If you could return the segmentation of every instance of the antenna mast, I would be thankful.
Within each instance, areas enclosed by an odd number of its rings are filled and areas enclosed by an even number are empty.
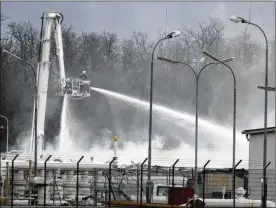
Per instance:
[[[168,34],[166,34],[167,20],[167,8],[166,6],[165,19],[165,36]]]
[[[248,19],[250,23],[251,20],[251,1],[249,1],[249,16]],[[249,25],[248,23],[247,26],[247,30],[249,26]]]

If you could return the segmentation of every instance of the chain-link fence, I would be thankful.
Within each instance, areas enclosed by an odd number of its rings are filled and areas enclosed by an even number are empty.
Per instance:
[[[6,164],[1,164],[1,206],[7,205],[8,207],[19,206],[23,207],[30,206],[52,207],[59,206],[71,206],[75,207],[86,206],[110,206],[108,207],[120,206],[124,207],[133,206],[139,207],[153,205],[161,207],[161,205],[179,205],[184,204],[194,197],[195,176],[193,168],[177,167],[178,160],[171,167],[157,166],[151,167],[151,184],[148,180],[148,168],[146,163],[146,159],[140,164],[124,166],[118,165],[115,158],[108,163],[104,164],[99,164],[86,161],[94,159],[92,158],[82,157],[70,162],[61,160],[50,156],[45,157],[43,161],[39,161],[37,165],[37,173],[34,172],[34,166],[32,161],[25,161],[17,155],[9,160]],[[223,202],[223,207],[234,207],[236,203],[240,203],[236,197],[233,203],[233,195],[237,196],[240,194],[245,198],[257,200],[261,201],[262,191],[262,186],[261,181],[263,170],[228,169],[230,168],[218,169],[210,169],[205,167],[198,168],[197,195],[206,203],[212,203],[217,205]],[[275,201],[275,171],[267,170],[268,185],[267,200]],[[247,205],[243,207],[249,207],[249,203]],[[227,202],[228,198],[232,200]],[[259,201],[255,207],[258,207]]]

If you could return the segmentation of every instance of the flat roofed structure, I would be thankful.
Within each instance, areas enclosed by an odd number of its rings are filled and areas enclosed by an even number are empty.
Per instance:
[[[250,129],[242,131],[242,134],[246,134],[246,138],[249,142],[249,181],[248,181],[251,192],[249,198],[259,200],[257,199],[261,199],[261,195],[262,187],[261,181],[263,174],[263,148],[264,132],[264,128],[260,128],[256,129]],[[268,187],[267,196],[267,200],[270,200],[276,202],[275,177],[275,127],[267,127],[267,162],[271,164],[267,168]]]

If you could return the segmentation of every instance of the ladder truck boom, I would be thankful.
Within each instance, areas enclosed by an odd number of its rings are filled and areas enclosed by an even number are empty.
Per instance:
[[[50,58],[51,38],[52,30],[55,29],[55,36],[59,60],[60,74],[65,79],[65,73],[63,57],[63,49],[61,37],[61,24],[63,16],[58,12],[44,12],[42,18],[42,31],[40,53],[39,61],[37,69],[37,75],[38,73],[37,82],[38,89],[37,104],[37,147],[38,153],[41,153],[44,148],[44,130],[47,100],[48,85],[50,64]],[[31,148],[34,152],[34,139],[32,140]],[[33,130],[34,128],[34,120],[33,122]],[[32,139],[34,137],[34,133],[33,135]]]
[[[63,15],[58,12],[44,12],[42,18],[40,54],[39,61],[37,68],[37,85],[38,89],[37,93],[37,153],[41,153],[44,149],[45,143],[44,138],[45,140],[44,131],[46,110],[47,108],[47,99],[48,85],[50,69],[50,61],[51,38],[52,32],[54,32],[56,52],[58,59],[58,63],[60,75],[59,79],[57,81],[58,83],[56,95],[59,96],[63,96],[67,94],[69,98],[76,99],[80,99],[90,97],[90,81],[83,79],[78,78],[76,79],[70,78],[66,78],[65,74],[64,57],[61,24],[63,20]],[[30,152],[33,153],[35,148],[34,135],[35,120],[35,116],[33,116],[32,129],[32,134],[30,148]]]

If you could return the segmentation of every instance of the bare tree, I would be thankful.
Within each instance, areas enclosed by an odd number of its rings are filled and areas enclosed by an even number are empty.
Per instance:
[[[252,40],[251,34],[249,33],[247,29],[242,32],[242,33],[235,37],[228,40],[227,46],[231,53],[236,55],[236,61],[240,62],[248,67],[250,67],[258,63],[260,59],[260,58],[264,57],[259,44]]]
[[[186,30],[188,37],[194,40],[194,43],[192,44],[192,48],[195,55],[197,55],[197,59],[199,60],[201,56],[200,52],[202,51],[200,50],[206,50],[213,53],[215,55],[219,54],[222,50],[220,46],[223,40],[224,25],[223,25],[219,19],[213,18],[209,18],[209,22],[203,22],[199,23],[199,30],[194,30],[186,28]]]
[[[5,21],[7,19],[9,18],[7,17],[5,17],[4,14],[0,14],[0,22]]]
[[[116,58],[118,58],[118,54],[116,53],[118,40],[117,35],[113,33],[109,33],[105,31],[101,34],[102,47],[103,53],[105,57],[105,59],[104,61],[110,66],[112,62],[116,61]]]
[[[33,73],[27,64],[23,64],[17,60],[5,54],[2,54],[1,65],[6,67],[2,69],[1,77],[3,80],[1,88],[1,95],[3,92],[2,108],[7,110],[12,128],[15,130],[10,133],[12,134],[11,138],[16,138],[17,135],[22,132],[28,130],[31,124],[31,115],[34,95],[33,90],[35,77],[33,77]],[[8,24],[8,30],[1,42],[1,46],[7,50],[8,50],[34,65],[37,56],[38,36],[38,31],[34,28],[30,22],[17,23],[13,22]]]
[[[149,71],[150,58],[152,47],[152,43],[148,39],[147,35],[140,32],[136,32],[134,31],[132,35],[129,39],[123,41],[121,47],[122,53],[121,58],[123,65],[124,70],[126,70],[128,74],[129,80],[131,86],[133,91],[139,96],[144,96],[146,92],[144,90],[148,90],[148,85],[146,84]]]

